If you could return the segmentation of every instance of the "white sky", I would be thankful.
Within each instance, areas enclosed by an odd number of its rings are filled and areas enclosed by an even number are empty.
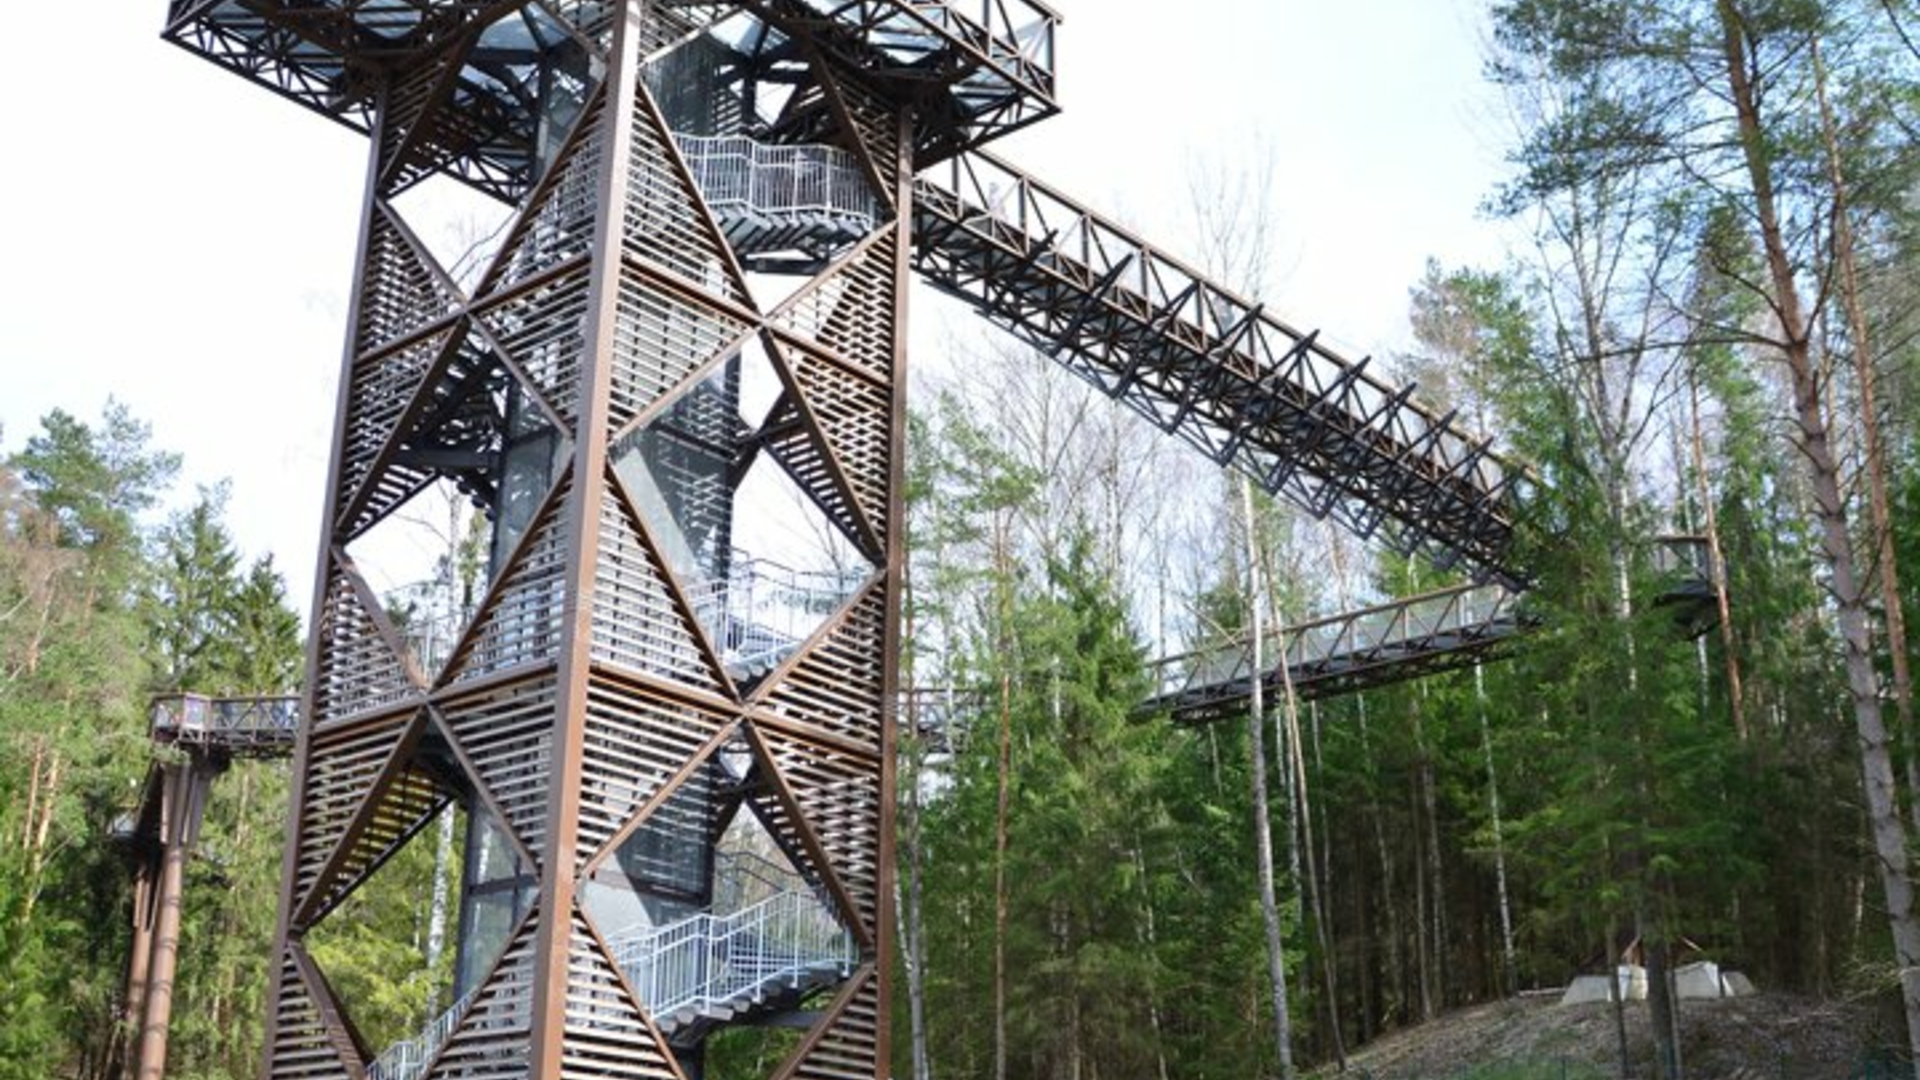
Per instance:
[[[9,101],[10,166],[0,172],[9,251],[0,260],[0,453],[15,449],[56,406],[91,420],[111,394],[153,425],[155,445],[184,454],[184,487],[231,478],[230,526],[248,555],[273,552],[297,604],[308,603],[365,159],[363,139],[158,40],[166,0],[106,0],[76,17],[71,4],[19,4],[9,11],[8,37],[24,45],[0,72],[0,100]],[[1354,354],[1405,347],[1407,294],[1429,256],[1450,264],[1496,265],[1503,257],[1496,229],[1475,214],[1499,173],[1496,113],[1479,75],[1480,5],[1474,0],[1054,0],[1064,17],[1057,56],[1064,113],[996,148],[1028,171],[1125,222],[1175,256],[1196,251],[1184,230],[1195,169],[1236,169],[1261,142],[1273,152],[1274,281],[1265,300],[1273,312]]]

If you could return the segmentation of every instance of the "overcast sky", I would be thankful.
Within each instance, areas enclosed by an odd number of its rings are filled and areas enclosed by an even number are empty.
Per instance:
[[[158,40],[166,0],[108,0],[76,18],[72,4],[28,4],[9,10],[9,39],[24,44],[0,71],[0,99],[10,102],[10,165],[0,176],[9,225],[0,271],[0,451],[13,451],[56,406],[91,420],[111,394],[153,425],[155,445],[185,455],[183,495],[196,483],[232,480],[231,527],[248,555],[273,552],[299,605],[308,602],[366,150],[361,138]],[[1057,61],[1064,113],[997,148],[1034,174],[1134,227],[1167,252],[1196,255],[1188,224],[1194,175],[1249,168],[1258,146],[1271,153],[1272,278],[1264,300],[1276,314],[1356,354],[1405,348],[1407,294],[1429,256],[1450,264],[1499,264],[1502,248],[1475,208],[1499,176],[1498,120],[1478,71],[1482,22],[1474,0],[1187,0],[1054,0],[1064,17]]]

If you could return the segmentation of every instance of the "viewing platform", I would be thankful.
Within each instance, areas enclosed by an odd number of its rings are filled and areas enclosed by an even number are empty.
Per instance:
[[[502,199],[514,201],[532,185],[556,137],[550,128],[575,112],[603,68],[619,4],[584,0],[552,5],[478,0],[172,0],[164,38],[261,86],[364,133],[372,131],[375,99],[382,92],[441,104],[430,123],[382,134],[407,150],[396,166],[415,178],[442,170]],[[917,117],[916,162],[937,162],[1057,113],[1054,72],[1056,13],[1034,0],[748,0],[741,4],[657,0],[657,9],[687,32],[739,18],[759,18],[789,40],[800,38],[865,72],[890,93],[913,100]],[[642,42],[647,53],[664,42]]]
[[[206,748],[232,756],[261,758],[284,757],[291,753],[299,725],[301,698],[289,695],[221,697],[182,693],[155,697],[150,711],[150,735],[157,744]]]

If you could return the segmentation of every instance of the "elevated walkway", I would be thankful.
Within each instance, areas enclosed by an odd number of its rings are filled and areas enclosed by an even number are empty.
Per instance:
[[[1263,635],[1260,681],[1268,702],[1279,702],[1289,679],[1299,700],[1312,700],[1412,679],[1493,659],[1532,627],[1518,609],[1517,595],[1500,586],[1456,587],[1281,628]],[[1250,635],[1165,659],[1153,665],[1161,690],[1138,709],[1143,714],[1167,713],[1178,724],[1197,725],[1245,715],[1254,681]]]
[[[1412,386],[1391,386],[1318,342],[1316,333],[1300,331],[1160,252],[1130,233],[988,153],[969,151],[916,178],[915,266],[923,277],[1222,465],[1233,467],[1318,517],[1331,517],[1364,539],[1382,531],[1393,548],[1517,588],[1526,580],[1510,551],[1525,476],[1443,415],[1412,401]]]

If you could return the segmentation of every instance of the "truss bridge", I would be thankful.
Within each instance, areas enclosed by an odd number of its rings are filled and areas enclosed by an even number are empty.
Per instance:
[[[1415,400],[1412,384],[1392,385],[1370,370],[1369,360],[1350,361],[1319,342],[1317,332],[1299,330],[1017,168],[985,152],[968,152],[916,177],[915,267],[925,278],[1222,466],[1246,472],[1267,491],[1367,538],[1379,533],[1397,550],[1518,589],[1527,578],[1511,547],[1526,474],[1461,429],[1452,413],[1437,413]]]

